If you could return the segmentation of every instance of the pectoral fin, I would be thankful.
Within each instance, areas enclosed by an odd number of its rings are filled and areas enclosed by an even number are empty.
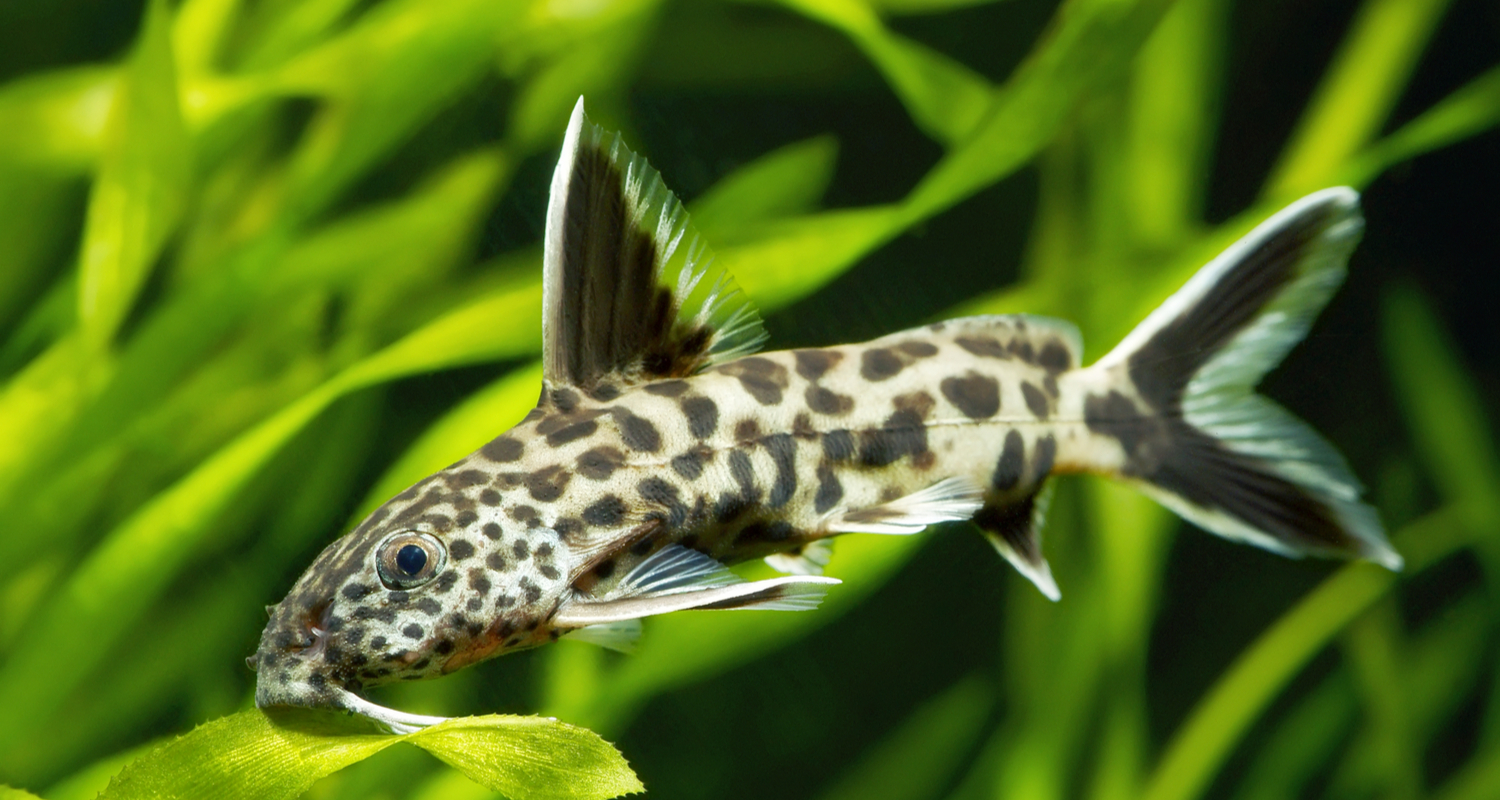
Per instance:
[[[829,586],[841,582],[835,579],[813,576],[799,576],[745,582],[716,560],[678,545],[671,545],[659,551],[636,567],[605,596],[597,600],[580,597],[562,609],[554,618],[554,624],[563,628],[596,626],[689,609],[810,610],[820,603]]]

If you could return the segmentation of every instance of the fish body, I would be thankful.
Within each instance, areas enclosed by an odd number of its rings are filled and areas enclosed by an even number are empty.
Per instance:
[[[1084,367],[1078,331],[1068,322],[1026,315],[960,318],[896,333],[862,344],[755,354],[760,325],[727,276],[715,271],[676,200],[647,165],[585,120],[581,100],[568,130],[549,205],[544,292],[544,381],[538,405],[520,424],[461,461],[402,492],[322,553],[273,612],[255,657],[258,705],[322,706],[365,714],[400,732],[437,721],[373,705],[358,695],[366,686],[441,675],[490,657],[572,636],[624,649],[644,616],[688,609],[807,609],[837,581],[819,576],[831,538],[849,532],[911,534],[937,522],[971,519],[1004,557],[1054,600],[1059,593],[1039,542],[1047,479],[1085,471],[1126,480],[1213,533],[1287,553],[1358,556],[1398,569],[1400,562],[1337,453],[1300,422],[1250,390],[1302,336],[1339,281],[1362,224],[1353,190],[1326,189],[1284,209],[1208,265],[1103,359]],[[762,557],[789,576],[746,583],[724,567]]]

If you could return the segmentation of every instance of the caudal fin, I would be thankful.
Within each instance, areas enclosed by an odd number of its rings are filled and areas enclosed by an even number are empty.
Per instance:
[[[1364,227],[1355,190],[1335,187],[1306,196],[1271,217],[1210,262],[1091,369],[1108,371],[1118,388],[1087,397],[1084,416],[1091,431],[1118,438],[1127,458],[1121,472],[1153,497],[1188,520],[1216,534],[1293,556],[1308,554],[1362,557],[1398,570],[1403,560],[1389,545],[1375,511],[1359,501],[1361,489],[1339,454],[1310,427],[1252,389],[1300,341],[1345,274],[1345,264]]]

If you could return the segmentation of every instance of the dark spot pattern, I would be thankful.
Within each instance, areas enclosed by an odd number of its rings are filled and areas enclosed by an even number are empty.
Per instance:
[[[1044,344],[1037,356],[1036,361],[1038,365],[1053,373],[1065,371],[1072,367],[1071,354],[1067,348],[1061,341],[1052,340]]]
[[[833,391],[818,385],[809,385],[804,393],[804,399],[806,404],[812,411],[829,416],[840,416],[846,414],[853,409],[854,403],[853,398]]]
[[[642,388],[648,393],[656,396],[669,397],[678,397],[687,391],[691,387],[687,381],[679,379],[673,379],[648,383]]]
[[[702,454],[695,450],[691,450],[674,457],[671,461],[671,467],[678,475],[688,480],[697,480],[703,473],[703,463]]]
[[[423,597],[413,604],[414,609],[428,616],[435,616],[441,612],[441,604],[433,598],[429,597]]]
[[[835,350],[817,349],[797,350],[792,353],[796,363],[796,371],[800,376],[809,381],[814,381],[818,380],[843,359],[843,353]]]
[[[990,480],[995,489],[1005,491],[1015,488],[1020,481],[1025,465],[1024,441],[1017,430],[1009,430],[1004,441],[1002,451]]]
[[[825,464],[817,468],[818,486],[814,500],[815,511],[820,514],[826,513],[841,501],[844,495],[844,491],[841,483],[830,466]]]
[[[468,527],[478,520],[478,516],[476,512],[470,509],[466,509],[459,512],[455,518],[455,523],[460,527]]]
[[[646,502],[666,510],[665,522],[673,527],[679,527],[686,521],[687,507],[681,503],[678,491],[676,487],[659,477],[652,476],[641,480],[637,485],[637,491]]]
[[[353,601],[357,601],[362,599],[366,596],[375,591],[375,587],[370,585],[357,583],[351,583],[345,585],[340,593],[347,599]]]
[[[587,420],[569,425],[547,434],[546,439],[549,446],[556,447],[594,434],[598,428],[597,421]]]
[[[614,495],[608,495],[585,508],[581,515],[584,522],[590,526],[611,527],[619,525],[624,519],[627,512],[627,506],[622,499]]]
[[[974,419],[986,419],[998,413],[1001,404],[998,380],[992,377],[971,371],[962,377],[950,377],[940,381],[940,390],[946,399],[968,417]]]
[[[719,367],[719,371],[737,378],[744,390],[763,406],[773,406],[782,402],[783,394],[789,383],[789,377],[785,367],[768,358],[760,356],[742,358]]]
[[[955,338],[955,342],[965,350],[976,356],[1000,359],[1009,359],[1010,354],[997,338],[990,336],[961,336]]]
[[[797,486],[797,480],[795,468],[796,443],[790,434],[782,433],[763,438],[762,443],[771,457],[777,473],[768,496],[768,505],[772,508],[778,508],[791,501]]]
[[[861,368],[860,373],[863,378],[872,382],[880,382],[888,379],[899,373],[904,367],[904,363],[892,350],[885,348],[873,348],[863,352],[861,356]]]
[[[479,501],[484,505],[493,507],[499,505],[502,498],[499,492],[490,488],[483,489],[479,496]]]
[[[904,354],[917,358],[924,358],[936,355],[939,351],[938,347],[929,342],[916,340],[910,340],[899,343],[896,348]]]
[[[1049,414],[1048,403],[1046,396],[1041,389],[1029,382],[1023,382],[1021,388],[1023,397],[1029,411],[1039,420],[1046,420]]]
[[[856,453],[854,438],[850,431],[841,429],[830,431],[822,436],[822,446],[825,459],[833,463],[840,463],[851,460]]]
[[[462,539],[456,539],[451,542],[448,547],[450,555],[455,561],[461,561],[469,558],[474,555],[475,549],[471,543]]]
[[[862,431],[860,435],[858,457],[859,463],[868,467],[882,467],[890,465],[904,456],[921,454],[928,450],[926,429],[920,416],[911,410],[903,409],[895,412],[887,419],[881,428]]]
[[[749,496],[755,491],[753,467],[747,454],[740,450],[731,450],[728,455],[728,459],[731,475],[739,487],[742,495]]]
[[[480,450],[480,454],[491,461],[506,463],[517,461],[524,452],[524,446],[521,441],[505,436],[501,436],[488,443]]]
[[[402,628],[402,634],[408,638],[413,639],[421,639],[425,634],[424,629],[415,623],[411,623]]]
[[[718,425],[718,406],[712,399],[705,397],[688,397],[680,400],[679,405],[688,423],[690,432],[696,439],[703,439],[713,434]]]
[[[525,560],[529,558],[530,554],[530,549],[528,543],[523,539],[517,539],[512,546],[512,555],[518,560]]]
[[[502,530],[500,525],[495,522],[487,522],[481,529],[482,534],[487,538],[493,541],[499,540],[502,536]]]
[[[593,448],[579,455],[576,461],[576,468],[579,474],[590,480],[600,481],[607,480],[624,462],[624,454],[616,448],[605,446]]]
[[[1034,480],[1039,482],[1047,477],[1051,472],[1055,461],[1057,446],[1055,436],[1047,435],[1040,438],[1035,444],[1033,454],[1033,462]]]
[[[629,449],[641,452],[656,453],[661,447],[661,436],[655,425],[645,418],[636,415],[626,409],[617,407],[613,409],[615,421],[619,428],[622,440]]]
[[[580,398],[577,392],[569,388],[564,387],[553,390],[551,394],[551,402],[554,407],[565,414],[573,411],[578,405]]]
[[[761,429],[758,420],[752,418],[748,418],[736,423],[734,430],[734,437],[737,442],[742,443],[748,443],[759,439],[761,435]]]
[[[571,477],[571,473],[558,466],[554,465],[540,469],[526,476],[525,483],[528,492],[533,500],[540,502],[552,502],[561,497]]]
[[[502,572],[506,570],[507,565],[502,554],[497,551],[493,551],[486,555],[485,563],[487,568],[497,572]]]
[[[492,587],[491,583],[485,572],[481,569],[476,568],[469,571],[468,576],[468,583],[470,588],[482,595],[487,595]]]
[[[778,520],[776,521],[757,521],[748,525],[740,531],[736,538],[736,543],[765,542],[775,542],[784,541],[792,537],[795,533],[795,528],[788,522]]]
[[[1035,363],[1035,351],[1030,341],[1023,338],[1019,338],[1011,341],[1009,345],[1010,352],[1022,361],[1028,363]]]
[[[621,395],[621,390],[615,385],[608,383],[601,383],[588,391],[589,396],[596,401],[607,402],[617,399]]]

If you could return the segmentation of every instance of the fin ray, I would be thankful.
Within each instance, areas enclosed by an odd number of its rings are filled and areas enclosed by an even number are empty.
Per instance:
[[[587,120],[581,97],[571,118],[551,185],[545,239],[543,306],[544,378],[552,384],[592,387],[608,374],[627,384],[661,377],[690,375],[711,364],[754,352],[765,337],[757,314],[726,272],[714,265],[712,255],[693,229],[682,205],[645,160],[625,147],[617,133],[611,136]]]
[[[969,477],[956,476],[941,480],[931,486],[880,505],[835,513],[823,526],[824,530],[838,533],[855,532],[902,535],[918,533],[931,524],[968,519],[983,505],[981,488]]]

